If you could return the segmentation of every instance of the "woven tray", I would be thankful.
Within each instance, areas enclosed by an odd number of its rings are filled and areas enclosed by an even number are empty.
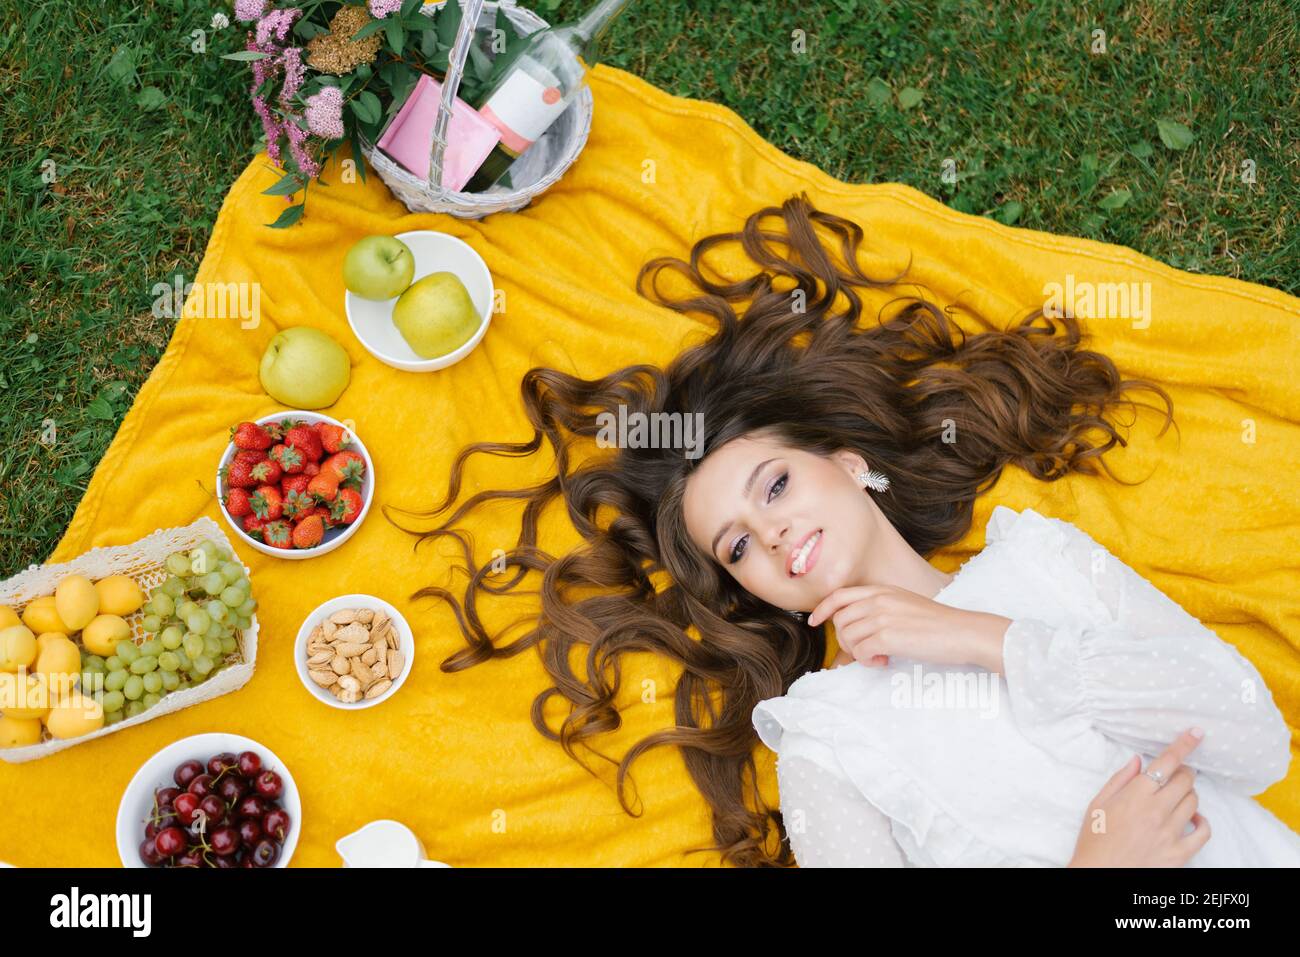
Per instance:
[[[169,577],[163,563],[172,552],[191,549],[207,538],[235,553],[221,528],[206,516],[185,527],[159,530],[131,544],[95,548],[67,563],[33,566],[0,584],[0,603],[20,614],[28,602],[53,593],[59,582],[67,575],[77,573],[94,580],[117,574],[131,575],[146,594]],[[258,621],[254,612],[249,629],[235,632],[238,648],[229,667],[199,685],[167,694],[158,704],[139,715],[73,739],[47,738],[40,743],[22,747],[0,748],[0,759],[15,764],[40,758],[78,744],[112,734],[241,688],[253,676],[257,649]],[[125,617],[135,642],[143,640],[142,610]]]

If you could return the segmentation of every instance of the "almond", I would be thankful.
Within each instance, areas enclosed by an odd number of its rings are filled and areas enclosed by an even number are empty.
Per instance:
[[[378,654],[374,646],[369,646],[360,657],[362,663],[372,667],[375,664]]]
[[[334,656],[332,651],[327,648],[309,656],[308,661],[308,666],[323,666],[328,664]]]
[[[370,666],[372,674],[377,678],[381,678],[388,677],[386,660],[380,659]]]
[[[358,642],[337,642],[334,647],[336,653],[346,658],[355,658],[361,656],[368,649],[369,645]]]
[[[385,624],[389,621],[389,617],[386,612],[379,610],[374,612],[374,616],[370,623],[370,627],[372,634],[381,632]]]
[[[400,677],[404,666],[404,657],[401,651],[395,650],[390,650],[387,656],[387,673],[392,678]]]
[[[343,690],[338,696],[339,700],[343,703],[347,704],[356,703],[360,700],[362,694],[357,690]]]
[[[377,682],[368,688],[365,693],[365,697],[367,700],[375,698],[386,692],[392,686],[392,681],[386,679]]]
[[[335,612],[329,616],[329,621],[339,625],[344,625],[356,621],[358,612],[354,609],[344,609]]]
[[[340,627],[334,636],[334,640],[350,643],[367,644],[370,640],[370,633],[364,624],[356,623],[351,623]]]
[[[358,691],[361,689],[361,684],[357,678],[351,675],[345,675],[339,678],[338,683],[340,688],[345,691],[349,690]]]
[[[373,609],[358,609],[354,620],[361,623],[369,625],[373,620],[375,613]]]
[[[333,621],[328,620],[321,625],[325,640],[331,640],[338,627]]]
[[[367,665],[363,664],[360,658],[355,657],[350,659],[351,665],[351,673],[360,684],[363,689],[373,683],[375,679],[373,674]]]
[[[318,670],[312,669],[308,671],[309,676],[314,682],[322,687],[328,688],[339,680],[339,676],[335,674],[332,670]]]
[[[339,675],[345,675],[349,673],[351,669],[348,659],[341,655],[335,655],[330,663],[332,670]]]

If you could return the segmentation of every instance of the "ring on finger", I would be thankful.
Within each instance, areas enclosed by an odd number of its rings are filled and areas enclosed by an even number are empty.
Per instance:
[[[1156,782],[1158,788],[1161,788],[1168,783],[1168,779],[1163,772],[1158,769],[1153,769],[1143,772],[1149,777]]]

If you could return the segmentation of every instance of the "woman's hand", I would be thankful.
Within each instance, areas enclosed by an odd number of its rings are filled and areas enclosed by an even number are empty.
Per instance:
[[[814,627],[829,618],[833,622],[840,647],[866,666],[883,666],[895,654],[909,659],[943,665],[974,665],[998,672],[1002,670],[1001,649],[1002,637],[1012,620],[1002,616],[956,608],[933,601],[907,589],[888,585],[841,587],[823,599],[810,614],[807,623]]]
[[[1139,773],[1141,762],[1137,755],[1114,774],[1089,806],[1070,867],[1183,867],[1211,837],[1209,822],[1197,812],[1198,799],[1194,787],[1195,773],[1181,763],[1201,741],[1188,730],[1148,766],[1148,771],[1160,770],[1167,782],[1161,787],[1146,774]],[[1189,835],[1183,833],[1189,821],[1196,827]]]

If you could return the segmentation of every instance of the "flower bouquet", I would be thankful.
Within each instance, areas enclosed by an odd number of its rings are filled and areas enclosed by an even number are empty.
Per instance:
[[[451,0],[429,15],[422,12],[425,0],[303,0],[274,7],[274,0],[234,0],[234,18],[248,25],[245,49],[223,55],[227,59],[248,62],[252,70],[251,101],[265,133],[267,154],[285,175],[265,193],[284,197],[289,205],[270,226],[281,229],[296,224],[304,213],[308,186],[316,180],[329,159],[349,140],[357,174],[366,179],[360,141],[375,143],[391,117],[399,111],[424,74],[440,81],[448,68],[448,55],[463,16],[459,1]],[[457,95],[474,107],[528,41],[498,9],[493,27],[476,31]]]

